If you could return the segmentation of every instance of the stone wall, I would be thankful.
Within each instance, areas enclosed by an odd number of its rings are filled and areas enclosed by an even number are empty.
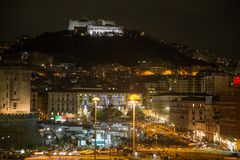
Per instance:
[[[0,149],[8,149],[12,148],[13,149],[19,149],[34,148],[32,147],[38,146],[42,144],[42,142],[38,128],[38,122],[37,124],[38,117],[37,115],[29,114],[24,114],[20,115],[20,114],[13,115],[9,115],[3,114],[5,115],[0,115]]]

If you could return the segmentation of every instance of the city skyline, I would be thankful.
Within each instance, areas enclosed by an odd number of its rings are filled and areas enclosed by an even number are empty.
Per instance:
[[[240,159],[240,60],[238,40],[240,23],[237,18],[240,14],[236,0],[209,1],[199,0],[173,0],[169,1],[159,0],[114,0],[90,1],[70,0],[33,1],[27,0],[2,0],[0,6],[0,159],[8,160],[67,159],[65,160],[96,159],[142,160],[149,159],[193,160],[208,159]]]
[[[82,2],[78,1],[69,2],[64,0],[60,1],[53,1],[49,2],[45,1],[29,1],[25,0],[20,2],[16,1],[2,1],[0,10],[2,22],[0,33],[1,36],[0,41],[6,41],[13,40],[20,35],[27,34],[35,36],[45,32],[57,31],[66,29],[68,25],[69,19],[79,19],[82,17],[97,18],[101,18],[115,21],[119,24],[131,29],[135,29],[149,33],[155,38],[159,39],[163,39],[169,42],[179,42],[190,46],[191,47],[208,49],[222,56],[233,58],[239,58],[238,53],[240,49],[237,43],[239,33],[238,29],[240,24],[237,20],[239,13],[237,9],[237,1],[210,1],[212,2],[201,1],[193,2],[186,0],[180,2],[174,1],[169,2],[161,1],[153,1],[149,2],[145,0],[140,2],[132,1],[131,2],[121,1],[112,2],[107,0],[99,2],[93,1]]]

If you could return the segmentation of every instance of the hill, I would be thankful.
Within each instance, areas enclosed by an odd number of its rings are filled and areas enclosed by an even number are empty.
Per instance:
[[[195,64],[202,65],[206,64],[205,62],[194,60],[178,52],[178,50],[171,46],[166,43],[162,43],[148,36],[141,36],[140,32],[134,31],[128,31],[124,36],[120,37],[99,37],[81,36],[72,32],[68,31],[60,31],[62,32],[45,33],[33,39],[19,43],[13,46],[13,52],[32,51],[38,51],[50,54],[52,55],[60,61],[73,61],[83,65],[91,63],[97,64],[110,63],[119,63],[129,65],[134,65],[139,60],[154,60],[152,61],[160,60],[169,63],[177,65],[190,65]]]

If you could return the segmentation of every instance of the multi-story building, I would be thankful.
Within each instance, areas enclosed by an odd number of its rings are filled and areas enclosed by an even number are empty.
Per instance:
[[[185,97],[188,95],[172,93],[168,92],[170,93],[163,93],[153,94],[147,97],[147,102],[146,106],[152,109],[152,111],[156,114],[160,121],[165,122],[169,122],[169,114],[171,101],[184,97]]]
[[[207,140],[216,143],[220,143],[220,126],[219,122],[220,116],[220,109],[217,103],[218,103],[215,99],[215,101],[210,100],[212,101],[207,101],[210,103],[206,103],[205,108],[205,128],[206,126],[205,130],[202,130],[205,134],[207,138]]]
[[[78,111],[77,104],[77,93],[75,92],[69,92],[65,91],[67,92],[48,92],[48,103],[47,112],[48,118],[52,117],[56,115],[64,115],[72,117],[76,115],[77,115]]]
[[[205,121],[205,108],[204,110],[205,104],[205,98],[204,96],[200,96],[198,97],[186,97],[180,98],[174,101],[171,101],[170,106],[170,122],[174,123],[176,127],[176,129],[188,131],[186,130],[194,130],[196,129],[196,125],[197,123]]]
[[[31,113],[36,113],[38,114],[40,119],[46,119],[47,106],[46,102],[47,102],[46,98],[47,99],[45,94],[40,92],[36,90],[32,90],[31,93],[30,105],[30,109]]]
[[[24,67],[15,65],[17,66],[1,66],[0,69],[0,113],[5,114],[23,114],[30,113],[30,102],[31,82],[31,71],[28,69]]]
[[[39,103],[38,92],[36,91],[31,91],[30,104],[30,108],[31,112],[38,112],[39,108],[38,101]]]
[[[199,81],[200,82],[198,77],[192,76],[178,76],[178,77],[170,79],[169,82],[169,86],[171,87],[168,89],[172,92],[183,93],[201,93],[199,92],[200,90],[200,85]]]
[[[236,90],[232,90],[234,91],[231,91],[220,94],[219,102],[218,103],[220,110],[220,133],[221,137],[227,138],[232,140],[236,139],[240,139],[240,96],[240,91]]]
[[[0,148],[10,150],[13,148],[19,149],[17,148],[29,148],[29,146],[34,147],[41,145],[41,138],[39,133],[37,119],[38,121],[38,116],[30,113],[30,104],[31,82],[31,70],[30,70],[24,66],[16,65],[15,66],[11,65],[7,65],[3,66],[0,66],[0,137],[2,137],[0,144]]]
[[[115,90],[128,90],[133,82],[135,81],[136,77],[133,72],[131,67],[129,67],[115,63],[116,64],[99,65],[92,68],[92,76],[98,79],[99,80],[103,81],[102,86],[104,89]]]
[[[48,94],[48,107],[47,112],[48,118],[51,118],[56,115],[63,115],[67,117],[72,118],[76,117],[78,115],[86,115],[93,106],[92,98],[96,96],[100,98],[100,100],[98,103],[98,108],[103,108],[108,106],[111,105],[124,113],[129,110],[128,102],[128,98],[131,93],[127,92],[107,91],[92,89],[88,90],[84,89],[86,90],[64,91],[49,91]],[[139,103],[138,101],[138,106],[142,106],[142,99]],[[138,95],[141,97],[141,94]]]
[[[196,76],[165,76],[165,77],[158,81],[158,85],[161,90],[166,91],[177,93],[190,93],[188,94],[196,93],[200,93],[201,89],[200,78]]]
[[[193,94],[204,93],[212,95],[217,95],[222,92],[229,91],[230,81],[229,75],[228,75],[224,73],[213,73],[206,75],[190,76],[182,75],[178,76],[166,75],[168,76],[163,76],[157,80],[154,81],[157,82],[157,87],[160,91],[177,93],[184,94]]]
[[[229,75],[228,75],[224,73],[212,73],[209,75],[204,75],[201,79],[201,92],[213,95],[219,95],[219,93],[228,91],[229,90],[230,82]]]

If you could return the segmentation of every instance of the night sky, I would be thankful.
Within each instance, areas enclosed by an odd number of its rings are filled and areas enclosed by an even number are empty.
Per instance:
[[[80,19],[81,17],[98,18],[113,20],[118,24],[125,26],[131,29],[135,29],[147,32],[157,39],[163,39],[169,42],[179,42],[194,47],[212,50],[220,55],[236,58],[240,58],[240,45],[239,41],[240,31],[240,11],[238,3],[239,0],[83,0],[0,0],[0,41],[7,41],[12,40],[19,35],[25,34],[34,35],[34,36],[47,31],[57,31],[66,29],[68,24],[68,19]]]

